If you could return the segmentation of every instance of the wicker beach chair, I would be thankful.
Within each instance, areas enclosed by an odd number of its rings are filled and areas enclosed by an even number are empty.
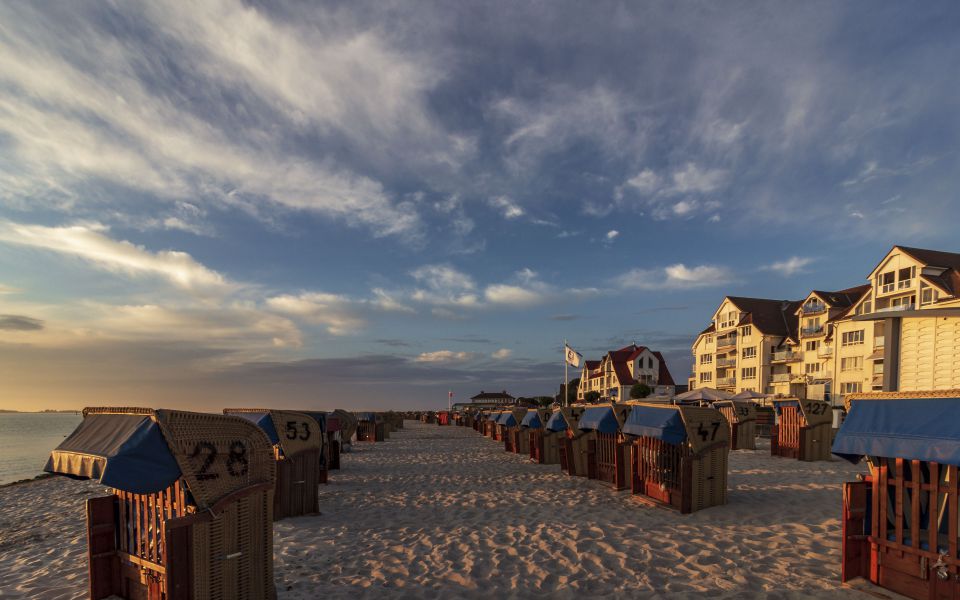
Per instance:
[[[644,403],[634,404],[622,428],[631,446],[630,470],[631,490],[637,499],[650,504],[672,507],[684,514],[726,503],[729,444],[729,428],[722,413],[714,408]]]
[[[341,425],[341,452],[349,452],[352,444],[352,441],[355,436],[357,431],[358,423],[356,416],[352,413],[341,409],[337,409],[332,412],[339,418]]]
[[[557,409],[547,425],[547,430],[558,431],[561,423],[567,426],[557,441],[558,445],[559,463],[562,471],[572,476],[587,477],[586,453],[586,432],[579,431],[578,422],[586,407],[577,405]],[[561,417],[555,418],[558,413]]]
[[[51,454],[44,471],[84,479],[94,479],[113,489],[111,495],[89,499],[86,503],[89,591],[91,600],[111,597],[132,600],[163,600],[255,598],[274,598],[272,508],[275,469],[271,445],[265,434],[253,424],[237,417],[166,410],[100,407],[83,409],[83,422]]]
[[[530,461],[539,464],[559,464],[559,452],[558,437],[562,434],[547,429],[546,425],[550,420],[553,413],[550,409],[539,409],[535,411],[529,411],[521,423],[521,429],[527,431]],[[563,435],[565,435],[566,426],[565,421],[562,428]]]
[[[342,467],[340,458],[342,445],[342,431],[341,416],[333,412],[327,413],[326,423],[327,443],[329,450],[328,466],[330,470],[338,470]]]
[[[373,412],[359,412],[355,414],[357,421],[357,425],[356,434],[358,442],[383,442],[386,438],[385,425],[381,417]]]
[[[262,429],[273,445],[276,464],[276,484],[274,490],[274,520],[295,516],[319,514],[319,497],[320,455],[325,433],[315,419],[302,412],[252,408],[229,408],[224,410],[224,415],[233,415],[248,420]]]
[[[627,451],[621,429],[631,409],[631,404],[601,404],[587,407],[578,422],[577,428],[582,434],[580,446],[585,453],[586,471],[587,477],[609,484],[616,490],[626,489],[627,483]]]
[[[756,435],[757,405],[753,401],[745,400],[721,400],[713,403],[713,407],[723,413],[730,427],[731,450],[747,449],[756,450]]]
[[[832,428],[833,414],[830,403],[813,400],[782,399],[772,401],[779,422],[771,430],[771,455],[793,458],[803,461],[831,461],[830,447],[832,440]]]
[[[851,394],[847,398],[849,412],[831,448],[834,454],[855,464],[863,458],[867,459],[869,474],[858,481],[845,483],[843,487],[841,563],[841,580],[846,582],[858,577],[908,597],[920,600],[960,597],[960,493],[958,487],[960,460],[960,390],[925,392],[882,392]]]
[[[333,446],[333,441],[330,435],[330,428],[331,422],[335,422],[339,427],[339,419],[333,417],[328,413],[324,411],[312,411],[307,410],[300,411],[312,418],[318,423],[321,439],[321,445],[319,463],[319,471],[318,480],[320,484],[325,484],[329,483],[329,472],[332,468],[334,451]],[[339,468],[339,444],[336,449],[336,454],[337,468]]]

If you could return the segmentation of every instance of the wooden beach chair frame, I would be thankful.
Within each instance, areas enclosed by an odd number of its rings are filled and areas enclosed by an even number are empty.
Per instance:
[[[713,403],[713,407],[719,410],[725,416],[730,428],[731,450],[739,450],[743,449],[756,450],[756,437],[757,407],[756,403],[746,400],[721,400]]]
[[[628,446],[623,435],[620,430],[629,414],[631,405],[626,403],[609,403],[589,406],[589,408],[610,408],[618,422],[618,431],[613,433],[604,433],[597,431],[590,431],[584,434],[583,441],[585,445],[587,477],[607,484],[617,491],[626,489],[628,481],[627,475],[628,465]]]
[[[531,462],[539,464],[559,464],[559,438],[566,433],[547,431],[545,425],[553,412],[548,409],[539,409],[538,411],[542,425],[540,428],[534,428],[528,429],[529,446]]]
[[[83,409],[84,418],[96,415],[143,415],[157,423],[174,459],[180,467],[181,477],[166,489],[150,494],[131,493],[114,487],[111,495],[92,498],[86,502],[89,598],[96,600],[112,596],[132,600],[189,600],[201,598],[277,598],[273,580],[272,500],[275,474],[272,446],[264,433],[253,424],[237,417],[150,409],[97,407]]]
[[[670,507],[684,514],[726,503],[729,447],[729,428],[722,413],[714,408],[643,403],[633,405],[678,411],[686,432],[686,439],[680,443],[672,443],[650,436],[627,436],[631,439],[630,468],[631,492],[637,500],[650,505]]]
[[[916,600],[960,598],[960,490],[958,484],[960,469],[955,465],[896,457],[867,456],[870,474],[858,481],[843,483],[841,566],[841,581],[845,583],[859,577],[879,586]],[[934,398],[959,399],[960,389],[930,392],[868,392],[849,395],[846,399],[847,409],[856,400],[888,400]],[[919,524],[919,535],[915,534],[913,524]]]
[[[293,411],[255,408],[224,408],[224,414],[240,416],[260,414],[269,416],[279,440],[273,445],[276,464],[276,478],[274,490],[274,521],[290,517],[319,514],[320,454],[327,433],[314,418],[305,413]]]
[[[772,401],[779,418],[779,423],[771,428],[771,455],[797,459],[806,462],[831,460],[832,426],[833,415],[831,405],[827,402],[815,400],[782,399]]]

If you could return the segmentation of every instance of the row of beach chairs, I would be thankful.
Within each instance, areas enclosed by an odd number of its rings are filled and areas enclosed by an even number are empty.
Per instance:
[[[876,392],[847,395],[846,417],[837,431],[832,429],[833,416],[827,403],[804,400],[778,400],[772,404],[777,419],[770,429],[771,454],[805,461],[830,460],[831,454],[857,464],[865,458],[869,472],[842,486],[841,580],[846,584],[859,578],[915,600],[960,599],[960,389],[923,392]],[[638,403],[594,405],[545,410],[515,408],[454,416],[454,421],[504,444],[505,450],[528,455],[533,462],[559,465],[564,472],[605,482],[618,490],[627,488],[646,502],[691,512],[726,502],[727,458],[731,450],[755,448],[755,407],[746,402],[721,401],[708,408]]]
[[[80,425],[52,452],[44,471],[74,478],[96,480],[112,489],[110,495],[89,499],[86,504],[90,599],[117,598],[132,600],[268,599],[276,597],[273,575],[273,521],[289,517],[319,514],[319,486],[329,482],[329,471],[340,469],[342,452],[348,450],[354,437],[359,441],[381,441],[404,423],[398,413],[361,413],[238,408],[224,410],[222,415],[158,409],[130,408],[86,408]]]

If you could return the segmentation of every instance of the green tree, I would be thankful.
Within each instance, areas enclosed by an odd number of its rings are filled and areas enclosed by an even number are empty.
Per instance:
[[[630,392],[630,399],[640,399],[645,398],[651,394],[652,392],[651,388],[645,384],[641,383],[637,383],[631,387]]]
[[[596,391],[591,391],[586,393],[584,397],[584,401],[589,404],[596,403],[601,399],[600,393]]]

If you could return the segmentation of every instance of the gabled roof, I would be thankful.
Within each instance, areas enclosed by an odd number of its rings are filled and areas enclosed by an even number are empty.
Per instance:
[[[862,298],[864,294],[870,291],[872,287],[869,283],[841,290],[833,291],[812,290],[811,294],[815,294],[832,308],[848,308],[853,306]]]
[[[584,363],[585,368],[589,371],[595,370],[600,367],[602,361],[598,360],[590,361],[592,360],[585,360]]]
[[[657,357],[659,364],[658,385],[676,385],[667,367],[666,361],[660,352],[654,351],[653,354]]]
[[[712,323],[706,328],[698,334],[698,336],[703,335],[708,333],[712,333],[716,331],[716,327],[714,323],[710,322]]]
[[[516,399],[505,391],[497,393],[488,393],[481,390],[480,394],[473,396],[471,400],[498,399],[508,399],[512,400]]]
[[[903,246],[894,246],[919,261],[929,266],[960,270],[960,253],[956,253],[915,248]]]
[[[798,319],[792,318],[803,301],[766,299],[728,296],[727,299],[743,312],[748,313],[741,320],[741,324],[751,324],[765,334],[797,338]]]
[[[847,317],[854,308],[872,289],[872,284],[863,284],[865,285],[852,287],[837,293],[845,293],[852,297],[852,302],[843,308],[845,309],[827,320],[827,323],[832,323]],[[828,339],[830,337],[828,333]]]

